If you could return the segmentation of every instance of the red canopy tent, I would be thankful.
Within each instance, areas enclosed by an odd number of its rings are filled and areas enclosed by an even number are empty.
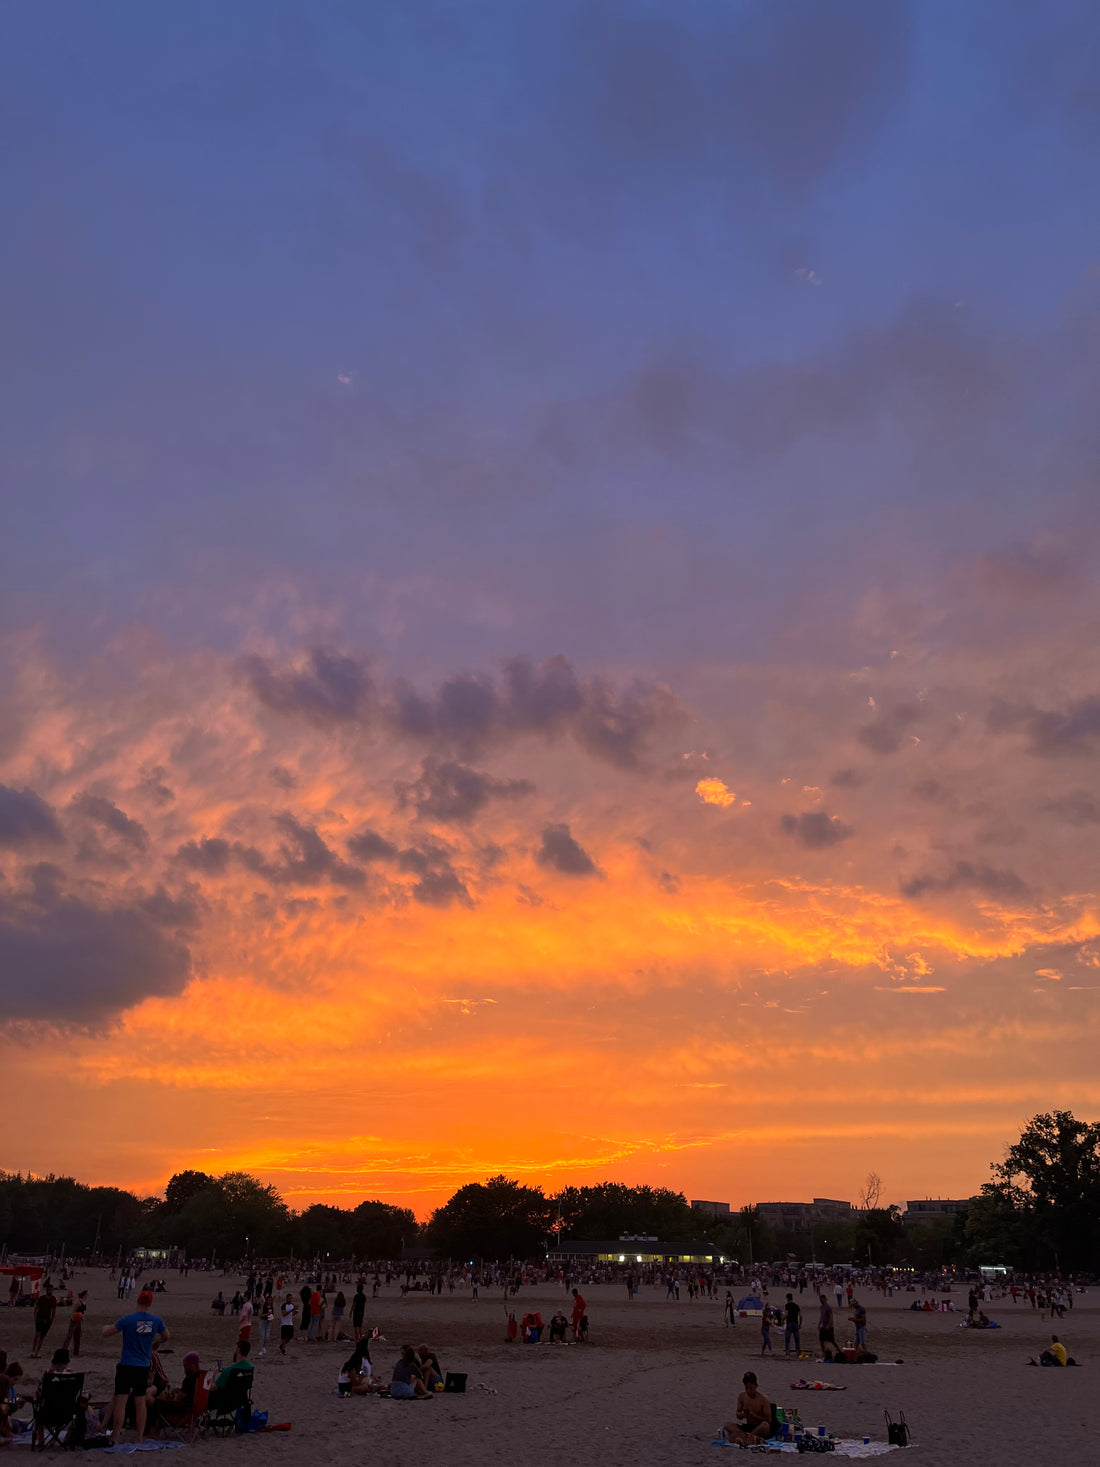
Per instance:
[[[18,1293],[30,1292],[35,1298],[39,1295],[41,1281],[46,1270],[41,1266],[25,1264],[21,1265],[0,1266],[0,1275],[9,1278],[14,1277],[18,1282]],[[31,1287],[28,1291],[23,1288],[24,1282],[29,1283]]]

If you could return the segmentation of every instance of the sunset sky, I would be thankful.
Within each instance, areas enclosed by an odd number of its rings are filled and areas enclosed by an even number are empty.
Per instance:
[[[1099,14],[1089,0],[1009,7],[997,0],[469,0],[151,5],[15,0],[4,11],[3,519],[0,523],[0,984],[6,1129],[0,1165],[158,1191],[173,1170],[246,1168],[275,1183],[293,1206],[381,1197],[426,1213],[459,1185],[500,1171],[553,1188],[614,1177],[731,1202],[849,1196],[874,1168],[888,1200],[973,1193],[1031,1113],[1057,1106],[1100,1115],[1100,513]]]

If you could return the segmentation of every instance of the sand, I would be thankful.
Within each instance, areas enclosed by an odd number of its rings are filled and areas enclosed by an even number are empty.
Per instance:
[[[623,1287],[584,1286],[592,1332],[589,1344],[528,1346],[504,1341],[505,1313],[499,1291],[474,1302],[467,1293],[401,1296],[395,1284],[367,1307],[386,1340],[371,1352],[386,1379],[400,1343],[430,1342],[445,1368],[469,1373],[469,1392],[420,1403],[333,1396],[331,1390],[348,1345],[293,1345],[289,1363],[272,1353],[256,1361],[255,1407],[294,1424],[290,1433],[200,1441],[171,1454],[171,1460],[219,1458],[284,1463],[358,1462],[461,1467],[523,1462],[692,1467],[742,1459],[740,1451],[710,1445],[720,1420],[731,1415],[743,1371],[756,1368],[763,1390],[781,1405],[799,1405],[805,1424],[822,1423],[839,1435],[885,1440],[883,1409],[906,1412],[915,1441],[906,1460],[952,1467],[956,1464],[1044,1467],[1097,1460],[1100,1289],[1078,1300],[1075,1309],[1053,1325],[1025,1304],[986,1306],[1003,1328],[982,1333],[959,1329],[960,1316],[907,1313],[908,1296],[867,1298],[870,1349],[904,1365],[842,1367],[760,1358],[758,1326],[750,1321],[724,1327],[720,1302],[665,1301],[663,1290],[643,1288],[636,1302],[628,1304]],[[230,1297],[238,1281],[218,1275],[168,1276],[168,1290],[155,1304],[173,1332],[165,1365],[176,1384],[184,1352],[197,1348],[205,1364],[232,1357],[236,1322],[212,1315],[208,1303],[220,1287]],[[75,1281],[92,1292],[80,1363],[96,1396],[109,1395],[119,1341],[101,1339],[98,1329],[122,1313],[106,1275],[89,1269]],[[1,1308],[0,1344],[31,1373],[65,1337],[62,1310],[40,1362],[28,1362],[32,1315]],[[1075,1370],[1032,1369],[1025,1365],[1055,1330],[1084,1368]],[[512,1307],[540,1309],[545,1319],[566,1301],[560,1288],[524,1288]],[[788,1386],[804,1374],[848,1385],[842,1394],[793,1393]],[[809,1320],[812,1295],[800,1300]]]

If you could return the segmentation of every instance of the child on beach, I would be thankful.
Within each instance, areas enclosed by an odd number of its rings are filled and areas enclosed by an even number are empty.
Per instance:
[[[772,1351],[772,1346],[770,1332],[771,1323],[770,1310],[769,1306],[765,1305],[762,1313],[761,1328],[762,1343],[761,1348],[761,1356]]]

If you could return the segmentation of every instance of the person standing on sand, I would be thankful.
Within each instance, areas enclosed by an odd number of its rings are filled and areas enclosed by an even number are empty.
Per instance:
[[[857,1299],[853,1299],[852,1307],[853,1312],[850,1318],[855,1327],[856,1343],[857,1350],[866,1348],[867,1319],[866,1309]]]
[[[292,1294],[288,1292],[281,1308],[280,1343],[280,1354],[285,1356],[287,1344],[293,1340],[295,1327],[294,1322],[296,1310]]]
[[[117,1446],[120,1442],[127,1402],[132,1395],[134,1402],[137,1444],[144,1441],[149,1377],[154,1347],[169,1340],[169,1333],[163,1319],[148,1311],[153,1302],[152,1292],[143,1289],[137,1298],[138,1310],[119,1319],[112,1325],[104,1326],[102,1332],[104,1339],[121,1333],[123,1341],[119,1364],[116,1368],[111,1414],[113,1443]]]
[[[762,1339],[761,1356],[772,1351],[772,1346],[770,1333],[771,1319],[770,1305],[764,1304],[761,1321],[761,1335]]]
[[[834,1324],[834,1314],[825,1294],[821,1293],[819,1297],[820,1303],[818,1335],[823,1359],[831,1362],[836,1346]]]
[[[299,1297],[302,1307],[302,1313],[299,1326],[299,1330],[304,1333],[308,1331],[310,1319],[310,1304],[312,1289],[309,1284],[303,1284],[299,1292]]]
[[[788,1357],[791,1352],[791,1345],[793,1340],[796,1354],[800,1353],[800,1331],[802,1316],[800,1307],[793,1297],[792,1293],[788,1291],[784,1308],[784,1335],[785,1353]]]
[[[353,1297],[351,1317],[354,1340],[357,1344],[362,1338],[366,1299],[363,1281],[359,1281],[356,1285],[355,1293]]]
[[[45,1293],[36,1302],[34,1308],[34,1337],[30,1354],[31,1358],[38,1358],[46,1336],[52,1325],[57,1310],[57,1301],[51,1286],[47,1284]]]
[[[64,1348],[68,1348],[71,1344],[73,1357],[79,1357],[84,1319],[87,1309],[87,1290],[83,1290],[78,1293],[76,1302],[73,1308],[68,1329],[64,1343]]]
[[[575,1342],[581,1342],[581,1322],[586,1312],[586,1302],[575,1287],[572,1291],[573,1304],[572,1309],[572,1322]]]
[[[839,1281],[834,1286],[834,1292],[836,1303],[836,1307],[839,1311],[843,1306],[844,1300],[844,1292],[843,1287]]]

